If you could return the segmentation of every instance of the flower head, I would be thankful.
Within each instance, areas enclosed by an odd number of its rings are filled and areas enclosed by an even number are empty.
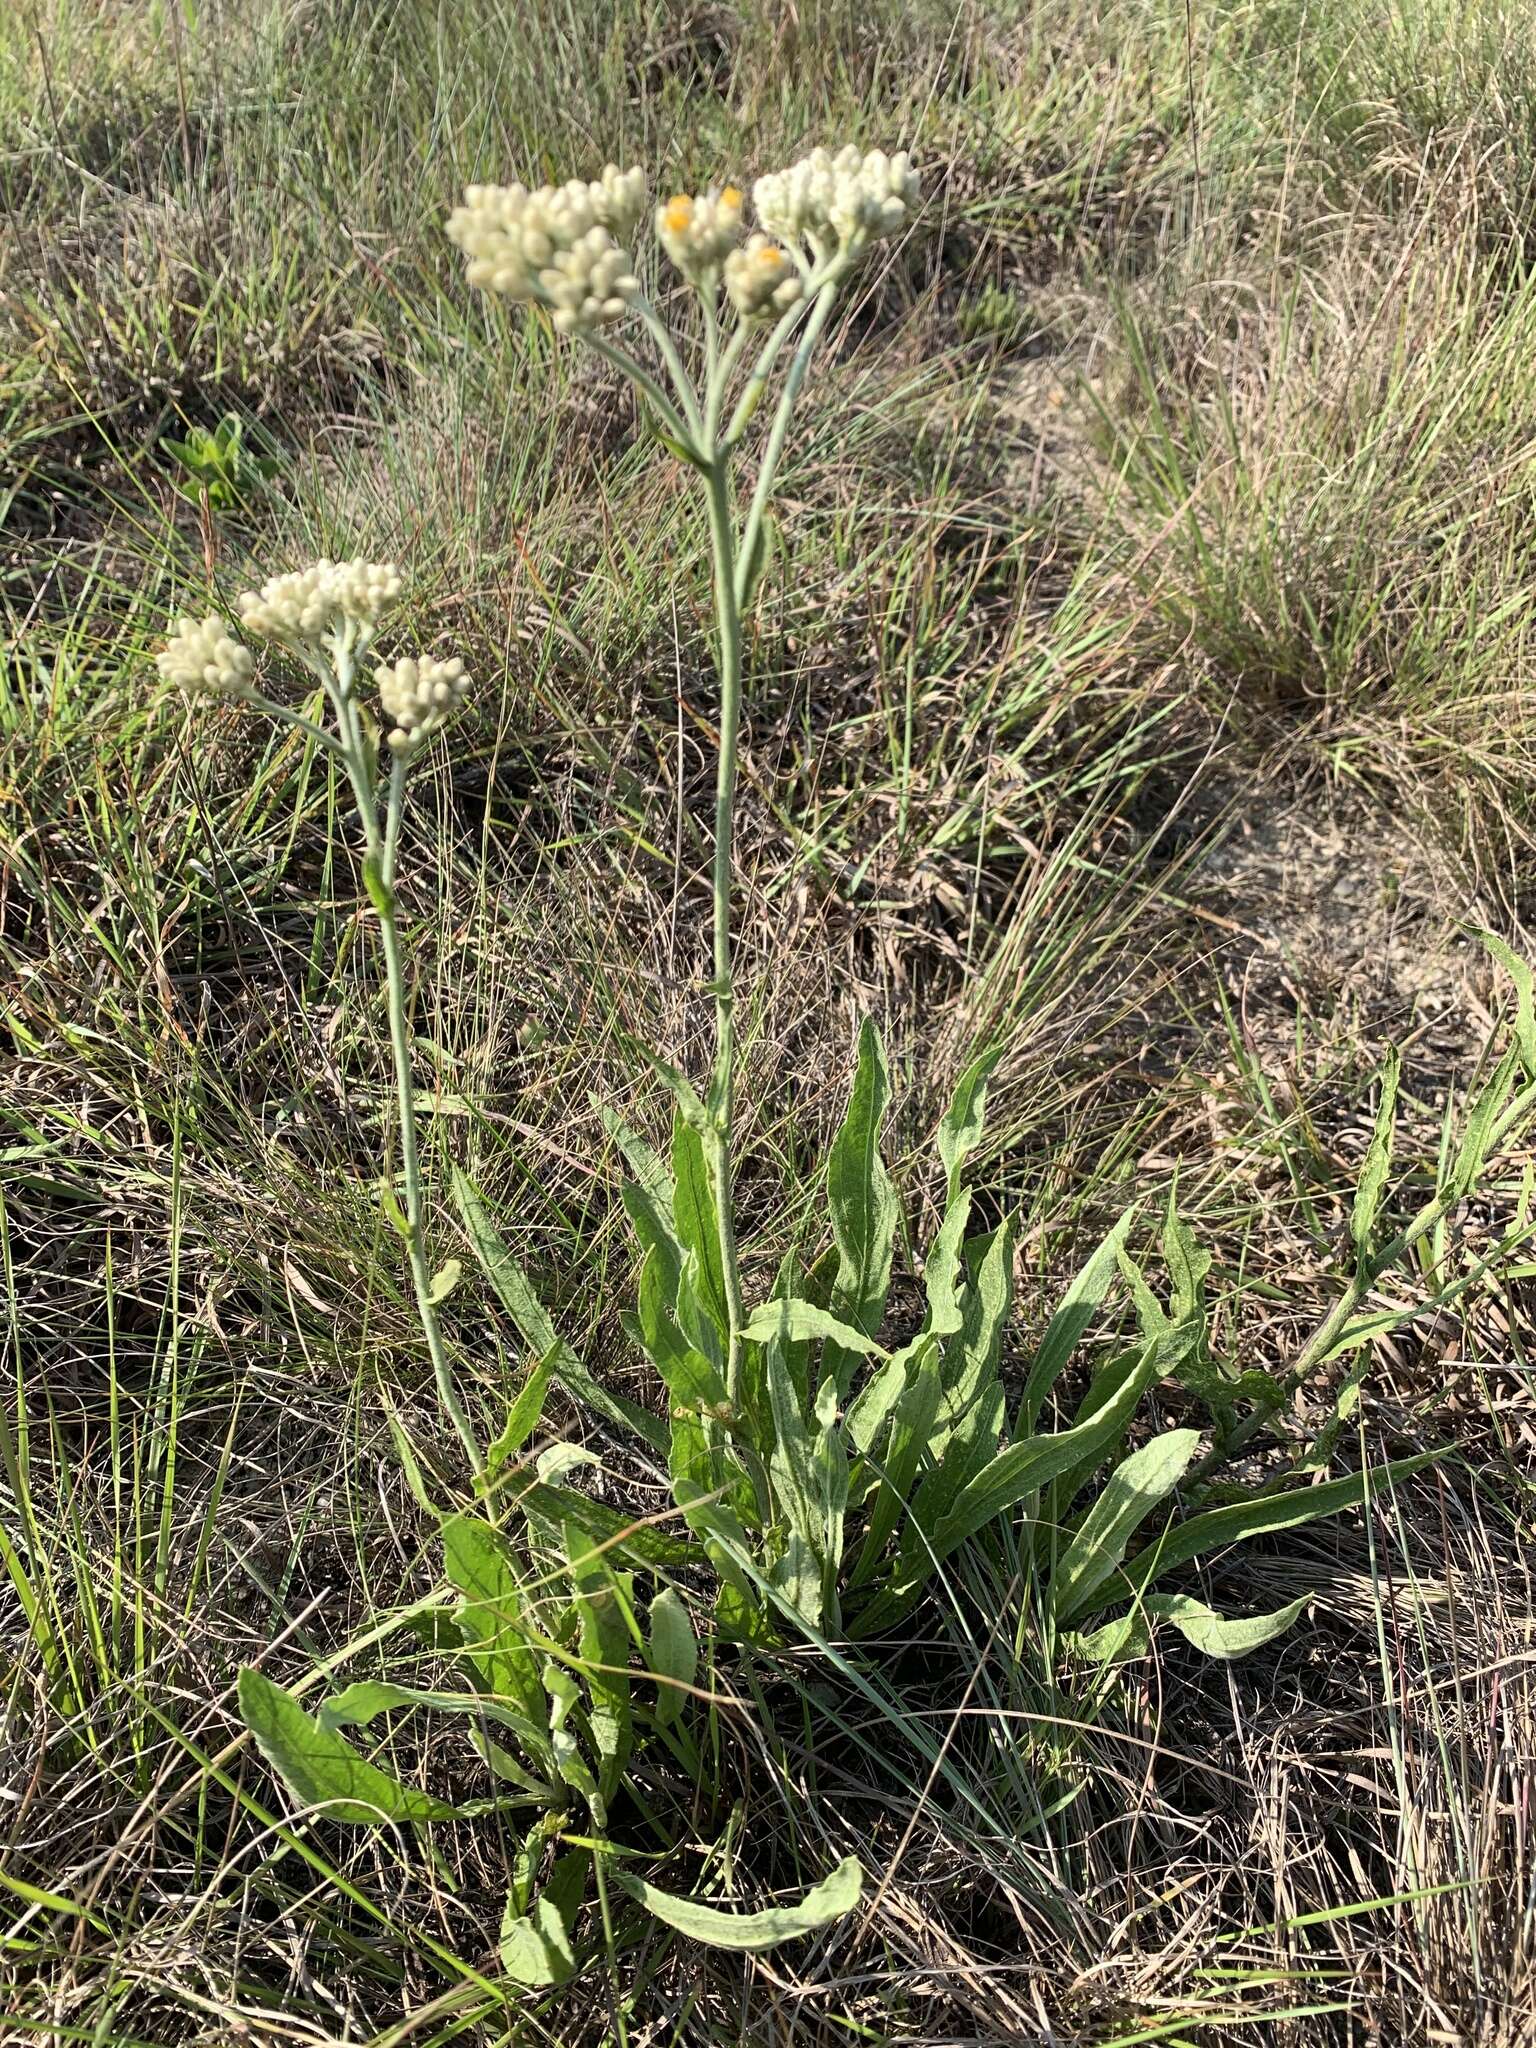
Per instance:
[[[631,233],[646,206],[645,174],[638,167],[622,173],[609,164],[599,179],[531,190],[518,183],[507,186],[471,186],[446,223],[449,236],[467,257],[469,282],[514,300],[543,299],[554,304],[557,326],[588,328],[621,317],[638,287],[630,272],[630,262],[614,237]],[[587,287],[574,295],[573,280]]]
[[[155,658],[162,677],[193,693],[220,696],[237,695],[249,684],[255,668],[251,651],[234,638],[223,621],[212,614],[199,622],[183,615],[175,621],[168,643]]]
[[[633,232],[644,213],[647,199],[647,180],[643,168],[636,166],[622,173],[612,164],[608,164],[599,179],[590,182],[586,189],[596,223],[604,227],[619,240],[626,240]]]
[[[785,311],[803,296],[803,281],[788,252],[764,234],[754,233],[742,248],[734,250],[724,261],[724,279],[727,295],[742,320],[754,320]]]
[[[679,270],[694,284],[710,279],[736,246],[741,233],[742,193],[729,184],[717,193],[692,196],[678,193],[656,210],[655,223],[658,239]]]
[[[324,558],[303,570],[274,577],[263,584],[260,592],[243,592],[238,601],[242,622],[253,632],[288,642],[315,642],[349,623],[370,633],[386,610],[398,601],[403,587],[402,571],[394,565],[355,558],[338,564]]]
[[[555,326],[564,333],[586,333],[622,318],[640,287],[630,268],[630,260],[605,229],[595,226],[568,247],[557,250],[548,266],[539,272],[539,284],[550,305]]]
[[[470,685],[461,659],[405,658],[374,670],[381,706],[391,726],[385,742],[396,757],[410,753],[445,723],[467,695]]]
[[[896,233],[916,209],[920,194],[918,174],[905,150],[889,156],[879,149],[863,154],[849,144],[835,153],[818,147],[788,169],[759,178],[753,188],[754,204],[765,229],[791,243],[804,237],[818,255],[862,249],[870,240]]]

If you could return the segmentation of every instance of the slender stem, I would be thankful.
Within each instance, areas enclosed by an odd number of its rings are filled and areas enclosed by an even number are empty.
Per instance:
[[[386,969],[390,1038],[396,1086],[406,1229],[404,1233],[419,1317],[430,1354],[440,1403],[459,1436],[477,1478],[483,1476],[484,1461],[475,1433],[459,1400],[435,1303],[432,1299],[432,1270],[427,1250],[409,1030],[409,996],[397,917],[393,872],[404,786],[404,764],[396,759],[392,767],[386,827],[381,839],[375,823],[370,831],[365,869],[370,897],[377,914]]]
[[[754,569],[754,559],[760,542],[762,525],[793,411],[817,341],[835,302],[839,281],[835,274],[820,288],[790,367],[761,462],[751,503],[744,526],[735,568],[734,597],[738,609],[745,603]]]
[[[651,402],[670,434],[684,446],[693,447],[697,438],[697,425],[693,414],[686,423],[658,382],[626,351],[609,342],[600,334],[594,333],[585,337],[594,351],[629,378]]]
[[[695,439],[701,434],[702,416],[697,393],[680,357],[672,334],[648,300],[641,295],[632,302],[657,344]]]
[[[723,437],[724,444],[728,449],[738,440],[756,409],[775,363],[788,337],[803,318],[808,301],[802,298],[789,307],[781,316],[762,349]],[[738,337],[745,341],[747,331],[743,326]]]
[[[713,959],[717,1030],[715,1063],[710,1095],[712,1152],[722,1269],[726,1288],[727,1328],[726,1392],[733,1409],[741,1399],[743,1306],[735,1232],[732,1180],[732,1139],[735,1053],[734,988],[731,934],[731,889],[733,865],[733,829],[742,687],[742,643],[740,611],[736,596],[737,566],[726,457],[717,451],[709,466],[707,478],[718,640],[717,654],[721,694],[713,872]]]

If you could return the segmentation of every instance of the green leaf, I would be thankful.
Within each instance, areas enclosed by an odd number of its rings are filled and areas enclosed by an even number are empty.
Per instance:
[[[1520,1048],[1511,1045],[1467,1115],[1460,1147],[1445,1184],[1446,1192],[1456,1199],[1463,1199],[1472,1191],[1486,1162],[1493,1135],[1493,1126],[1509,1094],[1511,1082],[1519,1064]]]
[[[784,1556],[771,1576],[799,1615],[812,1627],[820,1625],[826,1581],[826,1540],[823,1474],[818,1470],[817,1453],[803,1416],[799,1390],[793,1385],[778,1345],[769,1344],[764,1352],[775,1439],[767,1464],[775,1509],[783,1517],[789,1537]]]
[[[1013,1441],[969,1481],[935,1527],[925,1529],[919,1515],[923,1497],[921,1492],[891,1581],[877,1593],[857,1619],[851,1633],[864,1637],[890,1625],[908,1610],[936,1565],[986,1524],[1059,1475],[1098,1455],[1125,1427],[1145,1390],[1159,1374],[1158,1346],[1144,1346],[1136,1368],[1115,1385],[1101,1404],[1068,1430]]]
[[[1150,1595],[1143,1604],[1148,1614],[1171,1621],[1199,1652],[1220,1660],[1234,1660],[1271,1641],[1289,1629],[1312,1596],[1304,1594],[1271,1613],[1232,1619],[1225,1618],[1202,1602],[1184,1594]]]
[[[1351,1219],[1351,1240],[1359,1263],[1363,1266],[1368,1259],[1373,1232],[1390,1171],[1402,1056],[1395,1045],[1388,1051],[1381,1074],[1379,1099],[1372,1135],[1358,1178]]]
[[[1121,1565],[1131,1538],[1148,1515],[1171,1494],[1191,1462],[1201,1435],[1196,1429],[1181,1429],[1163,1433],[1125,1458],[1111,1475],[1059,1559],[1050,1579],[1050,1608],[1058,1621],[1066,1622]]]
[[[415,1821],[455,1818],[459,1809],[418,1789],[410,1788],[361,1756],[342,1736],[308,1713],[294,1696],[253,1666],[242,1667],[237,1681],[240,1713],[265,1758],[303,1808],[321,1809],[335,1821],[375,1825],[382,1821]]]
[[[494,1227],[482,1197],[469,1177],[456,1167],[452,1180],[452,1193],[470,1242],[499,1299],[531,1350],[550,1367],[569,1391],[605,1420],[635,1432],[657,1453],[665,1453],[667,1435],[659,1419],[623,1396],[609,1393],[591,1377],[559,1334],[519,1264],[511,1256]]]
[[[599,1788],[604,1807],[614,1797],[631,1749],[632,1721],[628,1667],[630,1640],[625,1611],[632,1607],[632,1587],[613,1572],[606,1559],[574,1524],[567,1524],[563,1534],[568,1569],[577,1598],[580,1634],[579,1645],[589,1697],[587,1721],[600,1766]]]
[[[659,1726],[670,1726],[680,1718],[688,1695],[697,1682],[698,1646],[687,1605],[672,1587],[664,1587],[652,1598],[649,1614],[649,1662],[659,1687],[654,1715]]]
[[[1375,1488],[1388,1487],[1435,1462],[1443,1453],[1431,1450],[1379,1467],[1367,1468],[1339,1480],[1237,1502],[1193,1516],[1146,1547],[1125,1567],[1123,1577],[1109,1592],[1109,1597],[1124,1588],[1137,1593],[1175,1566],[1242,1540],[1301,1527],[1361,1505]]]
[[[557,1529],[564,1521],[574,1521],[591,1540],[643,1565],[675,1571],[693,1561],[690,1546],[660,1529],[645,1525],[603,1503],[564,1487],[535,1482],[517,1492],[514,1504],[530,1517]]]
[[[888,1356],[880,1346],[860,1330],[849,1325],[830,1312],[802,1299],[781,1297],[769,1301],[752,1313],[743,1332],[745,1340],[762,1344],[787,1341],[791,1343],[823,1340],[858,1355]]]
[[[700,1133],[679,1112],[674,1121],[672,1164],[674,1179],[673,1223],[677,1240],[696,1262],[692,1270],[695,1296],[723,1338],[728,1326],[727,1292],[723,1266],[716,1193]]]
[[[830,1303],[835,1318],[871,1338],[879,1331],[889,1288],[897,1213],[894,1191],[880,1155],[880,1137],[889,1096],[889,1080],[881,1042],[871,1019],[861,1026],[857,1069],[847,1114],[832,1146],[827,1169],[827,1194],[839,1263]],[[823,1368],[837,1383],[840,1399],[846,1399],[859,1355],[835,1344],[830,1347]]]
[[[1026,1384],[1020,1410],[1021,1428],[1033,1428],[1048,1396],[1104,1300],[1115,1273],[1119,1256],[1135,1211],[1129,1206],[1114,1224],[1066,1290],[1044,1334]]]
[[[664,1892],[632,1873],[618,1870],[616,1881],[654,1917],[691,1940],[707,1946],[741,1952],[762,1952],[784,1941],[813,1933],[845,1917],[857,1904],[862,1890],[863,1872],[857,1857],[848,1857],[796,1904],[740,1913],[726,1911]]]
[[[1514,1034],[1527,1074],[1536,1079],[1536,988],[1531,967],[1492,931],[1480,930],[1477,934],[1487,949],[1510,977],[1516,991],[1516,1011]]]
[[[429,1301],[434,1305],[440,1304],[450,1296],[457,1286],[462,1276],[462,1264],[457,1258],[450,1258],[432,1277],[429,1288]]]
[[[895,1407],[889,1441],[856,1570],[850,1582],[850,1589],[864,1584],[874,1573],[886,1546],[907,1511],[919,1466],[930,1446],[940,1398],[940,1363],[937,1343],[930,1338],[918,1348],[916,1367]]]
[[[591,1099],[608,1133],[617,1144],[643,1192],[660,1213],[670,1214],[674,1192],[672,1177],[662,1156],[605,1102],[593,1095]]]
[[[1002,1047],[981,1053],[967,1068],[956,1085],[955,1093],[939,1127],[937,1140],[940,1156],[946,1170],[946,1208],[953,1205],[959,1192],[966,1159],[982,1137],[988,1083],[1000,1059]]]
[[[539,1425],[555,1361],[553,1357],[546,1356],[529,1376],[509,1407],[507,1418],[502,1430],[487,1451],[487,1470],[493,1475],[521,1451]]]
[[[502,1964],[512,1981],[534,1990],[563,1984],[575,1973],[576,1965],[572,1931],[585,1889],[592,1852],[575,1849],[557,1861],[543,1892],[526,1914],[519,1911],[516,1891],[510,1896],[500,1932],[499,1951]]]
[[[500,1534],[475,1515],[458,1514],[445,1521],[442,1531],[446,1577],[461,1596],[457,1614],[465,1657],[487,1696],[514,1711],[531,1752],[547,1767],[552,1761],[540,1660],[525,1623],[525,1594]]]

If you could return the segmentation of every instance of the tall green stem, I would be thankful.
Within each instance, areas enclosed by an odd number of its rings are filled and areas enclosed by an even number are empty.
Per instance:
[[[395,867],[404,791],[404,764],[397,758],[392,764],[387,808],[382,832],[358,710],[352,691],[354,665],[350,649],[336,649],[336,686],[333,694],[344,756],[365,836],[364,876],[369,896],[378,919],[386,970],[387,1003],[400,1139],[405,1241],[420,1322],[431,1358],[439,1402],[462,1442],[475,1477],[483,1476],[484,1461],[475,1433],[458,1397],[432,1289],[432,1273],[427,1246],[410,1047],[409,998],[396,908]]]
[[[733,1408],[741,1397],[743,1305],[735,1234],[732,1171],[735,1047],[735,999],[731,930],[734,808],[742,690],[742,628],[737,592],[737,562],[725,455],[714,450],[706,473],[718,635],[717,656],[721,693],[713,871],[713,989],[716,1006],[716,1055],[709,1102],[712,1162],[727,1313],[726,1391]]]

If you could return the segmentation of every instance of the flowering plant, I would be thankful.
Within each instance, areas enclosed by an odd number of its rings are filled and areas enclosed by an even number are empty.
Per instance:
[[[852,1908],[862,1875],[850,1859],[791,1907],[740,1915],[669,1896],[623,1869],[607,1833],[615,1794],[631,1779],[639,1738],[696,1773],[699,1640],[667,1573],[706,1562],[716,1579],[715,1636],[739,1645],[784,1633],[870,1640],[901,1622],[950,1555],[1015,1509],[1046,1664],[1062,1654],[1098,1669],[1143,1652],[1158,1620],[1218,1658],[1241,1655],[1293,1623],[1306,1595],[1270,1614],[1227,1620],[1190,1593],[1153,1587],[1209,1550],[1356,1506],[1382,1475],[1358,1471],[1319,1485],[1351,1393],[1275,1484],[1219,1498],[1198,1483],[1277,1414],[1312,1366],[1366,1343],[1382,1321],[1357,1314],[1377,1277],[1434,1231],[1536,1104],[1536,1031],[1529,973],[1512,963],[1522,1000],[1516,1044],[1486,1085],[1432,1201],[1385,1246],[1376,1241],[1396,1114],[1396,1065],[1389,1062],[1351,1225],[1355,1275],[1285,1377],[1231,1368],[1213,1354],[1204,1283],[1209,1261],[1171,1208],[1163,1235],[1166,1300],[1129,1256],[1129,1214],[1108,1232],[1040,1336],[1011,1419],[1002,1365],[1015,1248],[1010,1227],[976,1229],[966,1167],[982,1136],[990,1054],[965,1072],[937,1132],[944,1195],[917,1329],[889,1338],[885,1325],[900,1211],[880,1150],[890,1088],[879,1035],[865,1023],[849,1107],[827,1161],[830,1246],[808,1271],[788,1260],[764,1301],[746,1302],[731,1173],[736,1059],[732,941],[733,822],[743,689],[743,617],[763,562],[765,521],[796,402],[840,291],[874,244],[912,219],[919,181],[907,155],[820,150],[754,184],[755,228],[736,186],[670,197],[653,211],[654,236],[698,311],[676,332],[644,291],[631,241],[649,206],[640,170],[542,188],[473,186],[447,224],[475,286],[536,309],[631,378],[666,448],[699,475],[708,507],[720,706],[713,870],[714,1057],[705,1089],[653,1059],[674,1101],[670,1157],[611,1119],[634,1178],[623,1199],[643,1253],[630,1335],[666,1384],[667,1418],[603,1388],[561,1339],[471,1181],[457,1174],[455,1195],[470,1242],[537,1363],[487,1448],[460,1400],[438,1307],[459,1276],[455,1261],[434,1270],[427,1241],[396,884],[407,775],[471,690],[461,660],[405,653],[361,673],[404,581],[392,564],[321,561],[240,598],[241,626],[311,672],[319,697],[296,709],[263,690],[254,651],[216,616],[180,620],[158,661],[168,681],[254,705],[318,746],[349,782],[362,830],[364,879],[382,936],[402,1171],[379,1195],[405,1250],[441,1404],[462,1445],[479,1501],[441,1523],[451,1612],[434,1606],[433,1644],[452,1655],[460,1689],[362,1681],[312,1714],[258,1669],[242,1674],[241,1708],[264,1753],[298,1799],[346,1821],[431,1821],[461,1813],[368,1763],[340,1732],[397,1709],[463,1714],[504,1805],[537,1809],[512,1876],[501,1957],[520,1982],[557,1983],[577,1966],[574,1929],[590,1875],[611,1941],[607,1872],[645,1911],[697,1939],[749,1950],[813,1930]],[[666,1469],[685,1535],[636,1524],[566,1481],[592,1454],[560,1443],[524,1461],[551,1379],[639,1439]],[[1065,1427],[1041,1426],[1115,1280],[1128,1287],[1138,1339],[1095,1359]],[[1207,1421],[1128,1439],[1146,1394],[1177,1380]],[[776,374],[781,383],[748,487],[737,488],[747,434]]]

